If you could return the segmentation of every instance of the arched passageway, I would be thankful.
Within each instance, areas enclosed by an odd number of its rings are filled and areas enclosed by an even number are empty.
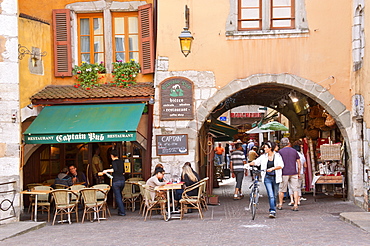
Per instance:
[[[197,116],[198,124],[204,126],[209,119],[215,119],[227,111],[233,108],[244,105],[260,105],[272,108],[276,110],[288,118],[294,129],[294,138],[306,137],[304,130],[301,126],[297,112],[292,102],[289,102],[283,105],[278,105],[282,98],[285,98],[292,92],[296,93],[298,97],[303,98],[312,104],[318,104],[326,110],[335,120],[339,131],[346,144],[346,149],[349,156],[351,156],[353,140],[355,137],[350,135],[352,131],[351,124],[351,116],[350,111],[346,109],[345,105],[331,94],[328,89],[309,80],[295,75],[283,73],[285,74],[259,74],[253,75],[247,78],[233,80],[227,85],[218,90],[214,95],[199,106],[197,110]],[[348,195],[351,196],[352,191],[353,175],[351,171],[352,161],[350,157],[347,163],[347,176]],[[199,160],[202,160],[202,155]]]

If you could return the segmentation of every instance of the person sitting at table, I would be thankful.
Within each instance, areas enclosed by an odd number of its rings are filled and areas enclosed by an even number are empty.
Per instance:
[[[183,167],[182,173],[181,176],[181,182],[184,182],[184,186],[187,187],[192,185],[196,183],[200,180],[199,175],[192,169],[191,164],[190,162],[186,162]],[[183,190],[181,189],[177,190],[176,189],[176,193],[175,200],[180,200],[182,196]],[[187,193],[190,196],[197,196],[198,192],[198,188],[193,190],[192,190]]]
[[[154,201],[156,195],[156,191],[153,189],[157,186],[161,186],[166,184],[167,182],[163,180],[164,174],[164,170],[161,168],[156,168],[153,176],[147,180],[146,185],[148,185],[150,188],[151,196]],[[163,192],[159,192],[159,195],[163,198],[165,197],[165,193]],[[162,180],[164,181],[159,181]]]
[[[69,186],[73,185],[72,179],[68,174],[68,168],[66,167],[64,167],[60,172],[56,178],[54,184],[59,184],[67,186]]]
[[[155,174],[156,169],[163,169],[164,174],[165,173],[163,164],[160,164],[160,163],[156,165],[154,169],[154,171],[152,175],[153,177]],[[163,182],[163,178],[160,180],[158,181]]]
[[[70,165],[68,169],[69,169],[69,175],[72,179],[73,184],[80,183],[81,183],[86,186],[87,186],[87,182],[85,174],[82,172],[77,171],[77,169],[75,165]]]

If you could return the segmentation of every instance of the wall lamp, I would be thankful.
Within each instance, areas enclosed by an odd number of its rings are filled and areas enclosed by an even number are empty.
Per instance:
[[[186,27],[184,27],[184,29],[181,33],[179,37],[181,50],[185,57],[187,57],[191,51],[191,46],[193,38],[194,39],[189,30],[189,9],[186,4],[185,7],[185,21]]]
[[[46,51],[42,52],[37,51],[40,49],[32,47],[32,53],[27,47],[20,45],[22,44],[18,44],[18,59],[20,60],[24,59],[23,58],[26,54],[31,56],[33,66],[37,66],[37,61],[41,59],[41,57],[43,57],[47,55],[47,53]]]

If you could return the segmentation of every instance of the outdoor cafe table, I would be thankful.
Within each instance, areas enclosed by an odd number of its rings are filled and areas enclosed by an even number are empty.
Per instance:
[[[19,192],[24,195],[33,195],[35,196],[35,200],[34,202],[35,206],[34,213],[34,221],[37,222],[37,205],[38,201],[37,196],[40,194],[47,194],[51,193],[52,190],[26,190]]]
[[[179,216],[175,217],[170,215],[180,212],[175,209],[175,207],[174,190],[181,189],[183,188],[184,181],[179,183],[171,183],[161,186],[156,186],[154,189],[154,190],[159,191],[166,191],[167,193],[167,200],[168,214],[166,218],[166,221],[168,221],[172,218],[180,218]],[[171,211],[170,192],[171,190],[172,206],[172,211]]]

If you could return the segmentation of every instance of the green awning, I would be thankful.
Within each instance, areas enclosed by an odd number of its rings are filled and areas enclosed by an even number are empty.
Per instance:
[[[25,141],[26,144],[44,144],[67,143],[105,142],[128,141],[136,141],[136,132],[145,104],[112,104],[90,105],[74,105],[52,106],[45,107],[24,133]]]
[[[238,130],[235,128],[229,125],[217,120],[212,120],[211,125],[209,130],[212,134],[216,136],[215,139],[217,141],[229,141],[234,140],[234,135],[238,134]]]

